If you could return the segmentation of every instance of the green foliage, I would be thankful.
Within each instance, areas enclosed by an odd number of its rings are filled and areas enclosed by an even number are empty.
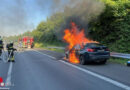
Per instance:
[[[126,65],[129,60],[129,59],[117,58],[112,57],[107,61],[114,63],[123,64],[121,65]]]
[[[93,20],[90,24],[89,30],[90,29],[91,38],[95,39],[96,40],[101,42],[102,43],[107,45],[111,50],[111,51],[124,52],[130,53],[130,46],[129,48],[130,44],[130,1],[128,0],[104,0],[105,6],[106,4],[106,8],[105,10],[100,16],[98,20],[94,21]]]
[[[32,33],[32,37],[33,35],[35,39],[35,41],[40,43],[43,42],[52,43],[57,42],[61,42],[60,39],[59,41],[56,35],[56,34],[58,30],[57,30],[60,25],[63,21],[63,17],[62,13],[57,13],[55,14],[48,19],[47,21],[43,22],[40,23],[36,29],[36,31],[35,29]]]
[[[24,36],[31,36],[31,33],[33,32],[28,31],[22,34],[18,35],[17,35],[6,37],[4,37],[4,39],[7,43],[11,41],[16,42],[18,41],[18,39],[23,37]]]

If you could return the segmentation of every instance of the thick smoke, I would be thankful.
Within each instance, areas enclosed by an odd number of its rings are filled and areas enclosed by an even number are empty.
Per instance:
[[[74,21],[78,24],[82,24],[80,25],[83,26],[85,25],[85,27],[88,23],[89,22],[93,19],[95,19],[99,16],[97,15],[100,15],[104,9],[104,7],[105,7],[103,3],[98,0],[36,0],[37,5],[41,11],[41,12],[44,11],[45,11],[45,8],[50,14],[50,16],[58,12],[58,13],[60,12],[64,13],[63,17],[65,17],[67,22]],[[51,6],[46,7],[44,6],[49,5]],[[43,13],[44,15],[44,12]]]
[[[66,2],[67,3],[63,5],[63,7],[60,6],[60,4],[57,10],[59,10],[59,12],[63,12],[64,13],[63,17],[65,17],[65,21],[61,26],[59,29],[61,33],[61,34],[60,36],[58,32],[57,37],[58,35],[59,39],[63,39],[61,38],[63,35],[64,28],[65,29],[70,27],[70,23],[73,22],[74,22],[78,25],[79,29],[85,29],[86,35],[89,36],[87,35],[88,29],[88,23],[92,20],[94,20],[98,18],[98,17],[103,11],[105,7],[103,3],[99,1],[95,0],[69,0]],[[55,9],[54,7],[53,9]],[[62,3],[62,0],[61,1]]]
[[[67,5],[65,9],[64,10],[64,11],[66,15],[66,17],[70,17],[68,18],[72,17],[74,19],[73,17],[75,17],[75,20],[76,18],[81,20],[84,24],[86,23],[87,25],[87,22],[91,21],[93,19],[97,18],[98,14],[99,16],[100,14],[103,10],[104,8],[104,4],[96,0],[71,0],[69,4],[70,5]]]

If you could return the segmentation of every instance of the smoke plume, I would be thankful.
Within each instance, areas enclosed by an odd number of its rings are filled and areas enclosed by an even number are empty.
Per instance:
[[[60,38],[58,39],[63,39],[61,38],[63,35],[63,31],[67,28],[69,28],[71,24],[69,23],[74,22],[75,22],[79,29],[85,29],[85,33],[87,34],[88,30],[88,23],[93,20],[97,19],[100,14],[104,11],[105,5],[101,2],[97,0],[68,0],[65,2],[63,2],[66,3],[62,5],[61,3],[63,3],[62,1],[63,0],[60,0],[60,4],[59,2],[60,5],[56,5],[59,3],[53,3],[56,4],[52,6],[60,6],[58,7],[52,8],[53,11],[57,11],[58,13],[58,11],[64,13],[63,16],[64,18],[65,16],[65,20],[63,24],[62,23],[60,28],[59,26],[59,31],[61,32],[60,36],[58,32],[57,36]]]

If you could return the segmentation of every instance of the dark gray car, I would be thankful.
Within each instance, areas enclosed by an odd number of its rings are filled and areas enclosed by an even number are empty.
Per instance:
[[[67,50],[67,48],[65,53],[66,55],[67,60],[69,57],[69,53],[73,52],[75,50],[76,57],[80,60],[80,64],[84,64],[83,65],[89,62],[98,62],[102,64],[105,64],[110,57],[110,52],[107,47],[98,43],[88,43],[82,47],[79,45],[75,45],[71,50]]]

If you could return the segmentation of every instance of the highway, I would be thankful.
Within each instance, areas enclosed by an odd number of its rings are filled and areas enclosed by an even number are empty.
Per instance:
[[[3,59],[5,60],[0,60],[0,77],[3,77],[4,81],[9,85],[5,86],[11,90],[130,90],[130,68],[122,65],[110,63],[109,62],[105,65],[101,65],[93,64],[82,66],[84,65],[78,65],[72,64],[62,60],[62,55],[63,54],[54,52],[43,50],[24,50],[26,51],[18,52],[15,54],[15,58],[16,62],[14,63],[10,63],[6,62],[6,58]]]

